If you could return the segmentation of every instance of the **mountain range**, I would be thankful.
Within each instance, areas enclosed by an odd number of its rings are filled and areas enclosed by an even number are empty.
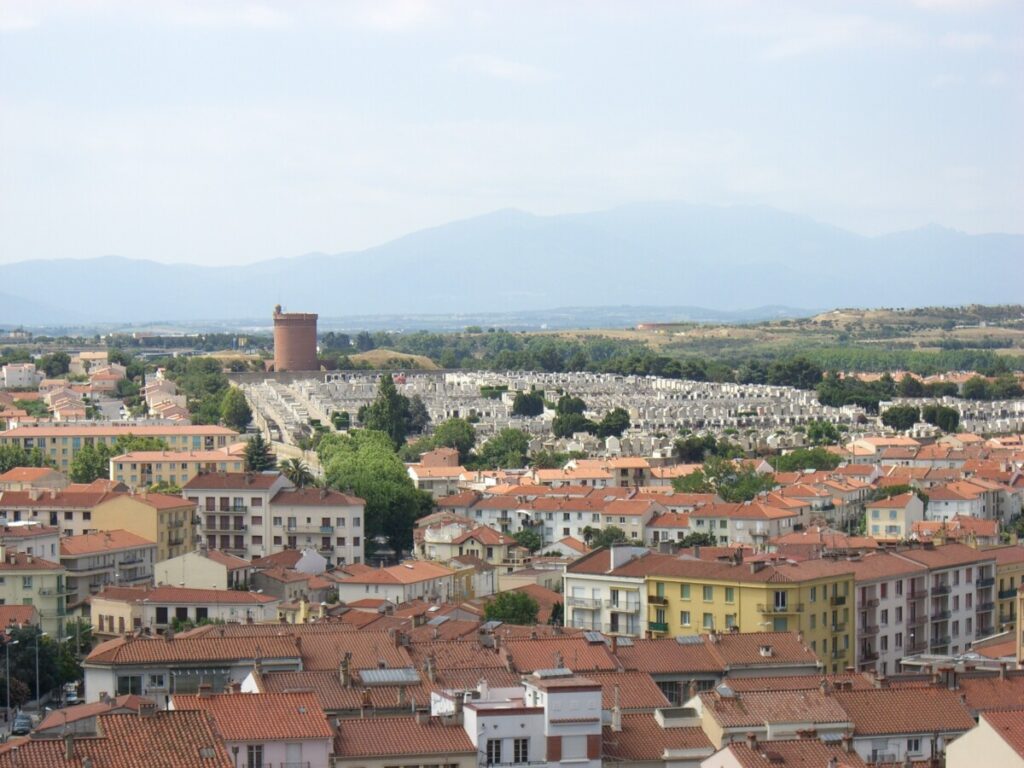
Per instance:
[[[315,253],[230,267],[171,264],[113,256],[24,261],[0,266],[0,323],[35,325],[252,319],[268,324],[273,306],[280,303],[289,311],[317,312],[323,317],[497,314],[546,310],[556,307],[712,307],[724,313],[751,307],[911,306],[1009,303],[1020,300],[1019,275],[1024,259],[1024,235],[998,234],[971,235],[936,226],[871,237],[767,207],[666,204],[631,205],[590,213],[541,216],[515,210],[504,210],[416,232],[362,251],[334,254]]]

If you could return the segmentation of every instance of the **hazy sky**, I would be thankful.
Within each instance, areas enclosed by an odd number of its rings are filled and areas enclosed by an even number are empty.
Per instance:
[[[879,2],[565,2],[281,2],[137,2],[0,0],[0,261],[114,254],[169,262],[238,263],[316,251],[337,252],[372,245],[416,229],[511,206],[546,215],[653,200],[770,204],[868,234],[938,223],[964,230],[1024,232],[1024,3],[957,0],[883,0]]]

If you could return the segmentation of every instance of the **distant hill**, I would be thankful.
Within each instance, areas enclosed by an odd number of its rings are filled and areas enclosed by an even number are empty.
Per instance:
[[[533,312],[558,307],[648,306],[707,307],[729,312],[752,307],[899,306],[1009,303],[1020,299],[1018,274],[1024,255],[1024,235],[968,235],[935,226],[872,238],[769,208],[647,204],[583,214],[540,216],[510,209],[425,230],[359,252],[309,255],[271,260],[242,267],[172,265],[115,257],[22,262],[0,267],[0,285],[9,298],[0,298],[0,322],[29,322],[41,314],[50,322],[143,322],[267,318],[277,302],[294,311],[314,311],[324,316],[449,314]]]

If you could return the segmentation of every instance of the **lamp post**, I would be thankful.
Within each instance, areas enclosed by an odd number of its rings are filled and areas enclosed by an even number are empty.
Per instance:
[[[9,654],[11,645],[17,645],[19,641],[10,639],[8,635],[5,644],[5,655],[6,659],[5,666],[6,698],[5,722],[9,722],[10,718],[10,665]]]

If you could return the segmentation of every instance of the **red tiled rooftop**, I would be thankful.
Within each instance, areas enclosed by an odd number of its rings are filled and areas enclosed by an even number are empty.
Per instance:
[[[206,696],[198,695],[174,695],[173,700],[174,710],[203,710],[211,715],[221,736],[227,741],[265,741],[331,739],[334,734],[314,693],[270,693],[252,694],[230,693]]]
[[[334,758],[346,759],[380,757],[389,759],[407,755],[436,755],[448,758],[457,754],[476,755],[476,750],[462,726],[443,725],[437,718],[430,718],[426,724],[420,724],[414,716],[398,717],[340,720],[334,743]]]

